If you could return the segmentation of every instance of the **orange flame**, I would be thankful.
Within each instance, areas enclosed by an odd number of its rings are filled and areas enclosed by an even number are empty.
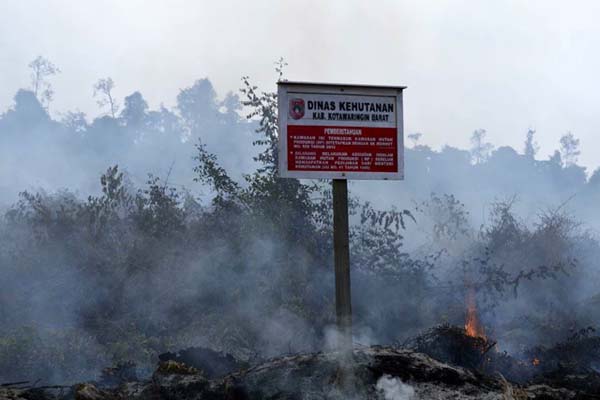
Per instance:
[[[477,316],[477,309],[476,305],[475,294],[473,290],[469,289],[467,293],[466,303],[467,307],[465,327],[466,334],[469,336],[474,337],[486,338],[485,331]]]

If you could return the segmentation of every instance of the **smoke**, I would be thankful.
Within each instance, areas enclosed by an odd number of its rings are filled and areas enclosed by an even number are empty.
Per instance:
[[[402,382],[399,378],[388,375],[384,375],[379,378],[376,384],[376,389],[383,394],[385,400],[416,400],[414,388],[411,386]]]
[[[78,122],[53,120],[30,92],[19,92],[13,107],[0,116],[0,281],[6,283],[0,293],[0,378],[29,378],[61,383],[97,376],[99,369],[112,362],[131,359],[150,371],[159,352],[195,345],[207,346],[253,362],[281,354],[336,349],[330,206],[327,183],[317,183],[318,192],[291,181],[282,182],[254,173],[258,164],[251,159],[266,147],[252,147],[257,122],[240,118],[240,99],[231,95],[219,100],[208,80],[201,80],[182,90],[175,108],[148,109],[140,94],[129,97],[124,112],[115,118],[105,116]],[[422,146],[406,149],[407,180],[403,182],[353,182],[351,246],[354,340],[357,345],[398,343],[439,322],[463,325],[465,280],[468,275],[477,289],[478,312],[487,330],[506,348],[517,351],[521,346],[562,340],[574,329],[598,323],[598,239],[591,227],[597,227],[598,173],[587,180],[583,167],[527,157],[510,148],[499,148],[475,166],[469,151],[448,147],[438,151]],[[217,178],[237,182],[239,193],[221,192],[213,185],[197,181],[196,142],[201,141],[225,172]],[[115,163],[125,173],[121,186],[99,186],[99,174]],[[387,379],[380,384],[402,389],[401,383]],[[147,172],[159,178],[147,182]]]

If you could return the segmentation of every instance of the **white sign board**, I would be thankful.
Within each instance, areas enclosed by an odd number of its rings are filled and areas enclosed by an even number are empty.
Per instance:
[[[402,93],[403,87],[321,84],[283,81],[278,83],[279,157],[280,177],[299,178],[360,179],[403,179],[404,172],[403,123]]]

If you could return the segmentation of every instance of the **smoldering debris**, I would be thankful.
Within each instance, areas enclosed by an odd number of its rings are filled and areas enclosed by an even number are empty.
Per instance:
[[[313,353],[277,358],[247,369],[231,373],[221,378],[210,379],[200,370],[175,360],[161,361],[151,378],[144,381],[124,382],[115,388],[104,388],[92,382],[75,385],[60,393],[38,388],[0,387],[0,399],[21,399],[58,400],[75,398],[81,400],[146,399],[229,399],[243,400],[282,399],[379,399],[383,400],[454,399],[470,400],[481,399],[496,400],[538,398],[553,400],[599,399],[600,396],[580,390],[560,387],[546,383],[520,385],[510,382],[499,375],[489,376],[462,367],[445,364],[426,355],[409,350],[377,346],[354,350],[351,365],[344,365],[345,370],[352,370],[352,385],[348,387],[339,387],[335,380],[340,368],[339,359],[335,353]]]
[[[462,328],[448,325],[440,325],[429,330],[405,342],[404,346],[426,354],[438,360],[467,368],[476,369],[482,366],[485,360],[486,355],[489,351],[496,343],[484,337],[472,336],[468,335],[466,330]]]
[[[464,328],[442,325],[433,328],[414,338],[405,342],[406,346],[449,364],[464,367],[488,376],[500,375],[509,381],[518,384],[541,384],[589,393],[600,393],[600,372],[597,368],[597,361],[600,355],[600,337],[592,336],[593,330],[587,329],[581,330],[565,341],[550,347],[536,346],[511,355],[501,350],[493,338],[469,336]]]
[[[172,361],[188,365],[202,371],[203,375],[210,379],[220,378],[228,374],[249,367],[248,363],[237,359],[229,354],[215,351],[211,349],[199,347],[192,347],[176,352],[169,352],[158,355],[161,362]]]
[[[135,382],[139,380],[138,376],[137,367],[134,362],[129,361],[127,362],[119,362],[114,366],[105,368],[101,371],[101,375],[98,383],[100,387],[116,387],[127,382]]]

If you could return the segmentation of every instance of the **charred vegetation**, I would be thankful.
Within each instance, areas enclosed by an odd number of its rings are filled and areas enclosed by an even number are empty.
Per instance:
[[[325,182],[277,178],[276,96],[261,92],[244,77],[243,104],[258,131],[256,169],[240,178],[232,175],[205,141],[184,144],[194,151],[189,184],[205,192],[204,197],[175,183],[170,169],[165,178],[150,175],[142,185],[125,168],[113,165],[101,177],[98,191],[84,199],[72,191],[24,191],[0,219],[0,275],[5,284],[0,294],[0,379],[2,395],[35,398],[70,396],[77,398],[298,398],[298,392],[314,392],[316,399],[342,395],[325,391],[336,382],[338,363],[331,350],[335,316],[333,298],[331,189]],[[538,210],[528,221],[518,215],[519,200],[511,197],[488,204],[485,220],[479,227],[457,195],[432,193],[409,208],[404,202],[385,210],[355,196],[350,202],[355,334],[356,393],[366,398],[382,395],[377,386],[402,388],[405,383],[422,395],[459,395],[463,398],[526,398],[537,393],[551,399],[595,398],[598,392],[599,340],[594,331],[598,324],[597,260],[600,250],[597,238],[569,212],[569,202]],[[108,130],[121,140],[120,132],[164,132],[171,129],[194,136],[238,116],[224,112],[214,124],[205,123],[217,108],[206,80],[180,92],[178,116],[165,110],[149,114],[140,94],[127,99],[121,116],[106,116],[85,129]],[[477,162],[463,165],[479,172],[507,152],[487,154],[479,133]],[[577,174],[573,167],[527,159],[537,175],[549,169]],[[420,155],[442,169],[441,155],[416,144],[409,157]],[[2,116],[0,126],[25,126],[17,108]],[[20,93],[20,107],[37,105],[26,93]],[[463,158],[464,154],[446,150],[443,156]],[[238,110],[239,102],[229,99],[231,109]],[[94,379],[95,383],[61,387]],[[40,120],[49,116],[36,108]],[[207,101],[210,109],[196,109]]]

